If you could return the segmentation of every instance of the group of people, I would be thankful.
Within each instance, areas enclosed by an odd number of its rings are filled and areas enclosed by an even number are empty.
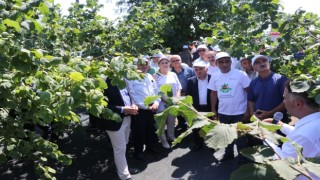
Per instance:
[[[144,105],[144,99],[149,96],[159,95],[160,87],[164,84],[172,85],[172,96],[191,96],[193,100],[193,105],[196,110],[203,112],[212,112],[216,115],[212,118],[217,119],[222,123],[229,124],[239,122],[247,122],[253,114],[269,123],[274,113],[279,112],[287,113],[301,119],[294,128],[288,125],[289,117],[285,116],[282,121],[276,122],[283,127],[284,134],[305,148],[303,154],[307,157],[315,157],[320,156],[320,134],[312,134],[320,129],[320,120],[319,105],[306,95],[292,92],[287,78],[270,70],[270,57],[263,55],[255,55],[252,59],[242,58],[236,62],[227,52],[223,52],[218,48],[211,50],[205,45],[199,45],[196,49],[199,57],[193,61],[188,57],[190,61],[183,63],[181,55],[165,55],[161,53],[156,53],[150,58],[140,58],[136,60],[137,67],[144,75],[144,79],[138,80],[125,80],[127,85],[125,89],[120,89],[116,86],[111,85],[110,79],[106,79],[108,86],[104,93],[108,100],[108,107],[123,118],[123,122],[104,121],[106,129],[112,143],[117,171],[120,179],[131,179],[131,175],[140,171],[128,168],[126,157],[126,145],[129,139],[130,129],[134,148],[134,157],[139,160],[145,160],[143,152],[156,152],[155,146],[159,141],[163,147],[169,149],[170,143],[175,140],[175,128],[181,127],[185,131],[190,125],[181,117],[168,116],[166,124],[166,129],[159,138],[156,134],[157,129],[154,115],[165,110],[166,99],[157,99],[149,105]],[[281,152],[281,158],[297,156],[289,143],[284,143],[282,147],[276,149]],[[194,129],[194,143],[193,150],[197,152],[203,145],[203,140],[199,135],[199,129]],[[226,148],[226,152],[222,160],[233,158],[233,143]],[[235,143],[239,150],[246,145],[245,139],[239,138]],[[240,64],[242,70],[237,69],[234,63]],[[98,117],[90,116],[91,119],[99,119]]]

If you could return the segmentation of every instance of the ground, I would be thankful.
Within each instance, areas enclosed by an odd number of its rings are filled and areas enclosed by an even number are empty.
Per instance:
[[[212,180],[229,179],[232,172],[238,167],[237,158],[220,163],[214,158],[212,150],[206,147],[197,152],[193,152],[189,149],[192,147],[192,137],[188,136],[179,144],[171,150],[167,150],[158,145],[157,148],[159,152],[156,154],[145,154],[148,160],[147,162],[137,161],[132,155],[132,149],[129,144],[127,156],[129,167],[139,168],[142,172],[132,176],[133,179],[140,180],[166,180],[177,179],[200,180]],[[73,162],[71,166],[54,165],[57,172],[56,176],[58,180],[76,179],[79,180],[85,179],[100,180],[118,180],[113,160],[112,148],[105,131],[87,131],[87,116],[83,114],[82,119],[83,125],[66,134],[66,136],[57,142],[62,152],[73,156]],[[25,163],[9,161],[8,163],[0,167],[0,179],[38,179],[33,170],[33,162]]]

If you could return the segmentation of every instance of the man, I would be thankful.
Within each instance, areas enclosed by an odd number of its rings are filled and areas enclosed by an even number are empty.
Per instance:
[[[151,74],[147,73],[148,65],[148,60],[144,58],[137,60],[137,67],[144,75],[144,80],[133,80],[127,82],[128,86],[129,93],[132,98],[133,102],[138,106],[139,112],[132,120],[131,129],[132,127],[132,136],[134,148],[134,156],[139,160],[146,160],[143,154],[144,144],[146,145],[146,151],[156,153],[154,147],[157,142],[158,137],[157,139],[156,130],[154,116],[158,108],[160,99],[155,101],[151,104],[146,107],[144,103],[144,99],[149,96],[156,96],[158,92],[157,91],[157,85]]]
[[[244,72],[248,75],[248,77],[252,80],[258,76],[258,73],[254,70],[250,59],[246,58],[241,58],[240,61],[241,67],[242,67]]]
[[[189,46],[190,51],[192,55],[192,62],[199,58],[199,53],[197,51],[197,46],[198,42],[196,41],[194,41],[190,43]]]
[[[178,55],[172,55],[171,57],[170,55],[170,60],[172,68],[172,72],[176,73],[177,76],[179,80],[182,87],[181,94],[182,97],[185,94],[187,82],[188,78],[195,76],[193,69],[187,66],[183,66],[182,64],[181,57]]]
[[[189,66],[191,66],[192,62],[192,57],[187,45],[183,45],[183,49],[182,52],[179,53],[179,55],[181,58],[182,62],[188,65]]]
[[[193,69],[187,66],[183,66],[181,62],[181,57],[178,55],[172,55],[171,57],[170,55],[170,60],[172,68],[172,72],[176,73],[177,76],[182,87],[181,93],[181,97],[185,95],[188,78],[192,77],[195,75]],[[178,116],[178,122],[177,129],[181,128],[182,131],[186,131],[188,127],[185,120],[182,116]]]
[[[91,115],[90,114],[90,118],[98,123],[97,127],[105,128],[112,144],[114,156],[114,159],[118,175],[121,180],[126,179],[131,179],[131,174],[135,174],[140,172],[138,169],[128,168],[126,157],[126,146],[128,142],[129,138],[131,121],[131,115],[136,115],[138,112],[138,108],[136,105],[132,104],[126,88],[120,89],[116,86],[111,86],[111,80],[107,78],[106,82],[108,87],[104,92],[104,94],[108,99],[108,108],[114,112],[120,115],[123,120],[120,122],[109,120],[104,120]]]
[[[250,83],[250,80],[247,75],[243,72],[235,69],[231,69],[231,64],[232,62],[231,57],[228,53],[224,52],[218,52],[215,57],[217,64],[220,70],[220,72],[214,74],[211,78],[209,82],[208,87],[211,91],[211,111],[216,114],[218,114],[219,121],[226,124],[241,122],[247,109],[246,93]],[[234,157],[233,152],[233,143],[226,148],[226,152],[222,160],[230,159]],[[244,139],[241,138],[236,141],[238,150],[240,150],[245,144]],[[218,113],[214,109],[219,98]]]
[[[208,50],[207,46],[205,44],[199,45],[197,48],[197,52],[198,52],[200,57],[193,62],[200,61],[204,61],[209,68],[209,66],[210,64],[208,60],[206,55]]]
[[[202,112],[210,112],[211,110],[210,94],[210,90],[206,88],[211,77],[212,76],[207,73],[208,69],[207,66],[203,61],[199,61],[194,63],[193,66],[196,76],[189,78],[187,82],[186,95],[192,96],[193,100],[193,106],[197,111]],[[192,149],[192,151],[197,151],[201,149],[204,143],[203,138],[200,137],[199,132],[200,129],[193,129],[194,145]]]
[[[288,157],[296,158],[297,154],[296,150],[290,142],[295,142],[303,148],[302,155],[306,158],[311,158],[320,157],[320,119],[319,104],[317,104],[314,98],[309,98],[308,93],[304,92],[304,93],[293,92],[292,88],[292,81],[286,83],[283,96],[284,98],[283,102],[289,114],[300,119],[296,122],[294,127],[280,121],[275,123],[282,126],[281,130],[291,141],[283,143],[282,147],[280,148],[272,143],[270,141],[269,143],[275,150],[282,160]],[[269,122],[274,121],[270,118],[263,121]]]
[[[210,66],[208,68],[208,74],[212,75],[213,74],[220,71],[216,64],[215,56],[217,52],[213,51],[208,51],[206,55],[208,60],[210,64]]]
[[[258,77],[252,80],[249,87],[248,94],[248,107],[250,116],[254,114],[260,119],[271,118],[275,112],[283,112],[284,115],[286,115],[285,109],[283,101],[284,84],[287,78],[281,75],[275,73],[270,70],[270,66],[269,57],[262,55],[257,55],[252,59],[252,63],[254,70],[258,72]],[[287,116],[285,117],[283,122],[288,122]]]

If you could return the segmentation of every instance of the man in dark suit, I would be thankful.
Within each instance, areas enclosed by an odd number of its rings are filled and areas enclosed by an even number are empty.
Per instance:
[[[131,115],[136,115],[138,112],[138,108],[136,105],[132,104],[128,92],[126,88],[120,89],[116,86],[111,86],[111,80],[107,78],[106,82],[109,87],[104,91],[104,95],[108,98],[108,108],[112,110],[115,113],[119,114],[123,121],[118,122],[111,120],[106,120],[90,115],[90,120],[97,123],[97,127],[101,128],[107,131],[112,144],[114,155],[114,159],[118,175],[120,179],[131,179],[131,174],[135,174],[141,171],[137,169],[133,168],[128,168],[126,157],[126,146],[128,142],[129,138],[131,121]]]
[[[208,72],[208,68],[206,63],[202,61],[198,61],[193,64],[194,71],[196,76],[189,78],[187,83],[186,94],[192,96],[193,100],[193,105],[196,110],[202,112],[211,112],[210,90],[207,89],[207,85],[211,77],[212,76],[207,73]],[[201,149],[203,145],[204,141],[203,138],[200,137],[199,133],[200,129],[194,129],[193,132],[194,141],[194,145],[192,149],[193,151],[197,151]]]

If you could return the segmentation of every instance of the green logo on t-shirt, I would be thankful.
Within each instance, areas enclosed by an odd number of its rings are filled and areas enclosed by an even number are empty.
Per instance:
[[[230,91],[231,89],[228,84],[224,83],[226,84],[223,84],[220,90],[221,92],[226,93]]]

